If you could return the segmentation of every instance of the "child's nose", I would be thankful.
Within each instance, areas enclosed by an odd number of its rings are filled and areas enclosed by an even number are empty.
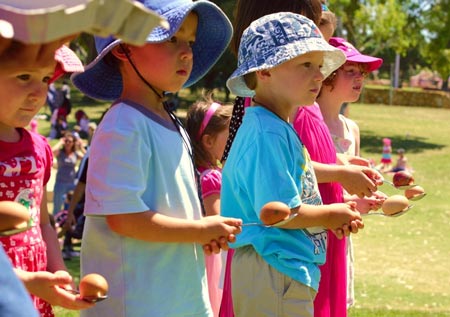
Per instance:
[[[326,78],[325,77],[321,70],[320,69],[319,67],[316,71],[315,78],[318,81],[322,81]]]
[[[38,82],[34,84],[33,84],[30,95],[31,98],[36,99],[46,99],[48,90],[48,83]]]
[[[184,42],[180,44],[181,56],[184,59],[192,59],[193,57],[193,53],[191,44],[187,42]]]

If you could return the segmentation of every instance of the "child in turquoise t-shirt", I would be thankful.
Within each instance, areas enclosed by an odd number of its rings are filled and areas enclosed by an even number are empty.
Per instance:
[[[267,15],[253,22],[243,33],[239,50],[238,67],[226,83],[235,95],[252,97],[254,106],[247,109],[223,170],[221,200],[221,214],[242,218],[244,223],[261,223],[259,213],[263,205],[272,201],[279,201],[288,205],[294,217],[286,224],[279,228],[258,225],[245,227],[232,246],[235,250],[232,267],[232,291],[235,316],[258,316],[266,314],[293,316],[313,316],[313,301],[320,277],[319,265],[324,262],[326,249],[326,229],[332,229],[341,237],[362,228],[361,218],[353,203],[343,204],[322,205],[314,172],[307,152],[289,121],[289,116],[296,106],[312,104],[317,96],[323,79],[345,62],[345,56],[326,42],[318,29],[312,21],[298,14],[284,12]]]

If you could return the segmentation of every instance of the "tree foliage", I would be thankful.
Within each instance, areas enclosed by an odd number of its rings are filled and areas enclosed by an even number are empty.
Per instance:
[[[384,58],[386,67],[386,62],[393,61],[395,54],[402,54],[402,68],[404,76],[408,75],[408,70],[425,67],[438,71],[445,80],[450,75],[450,37],[448,0],[365,0],[361,1],[353,0],[330,0],[330,8],[337,16],[340,22],[336,33],[345,37],[357,47],[366,53],[376,55]],[[410,59],[411,55],[417,58]],[[409,64],[414,61],[414,65]]]
[[[426,67],[439,72],[445,81],[450,74],[450,41],[449,0],[328,0],[329,7],[338,17],[338,28],[335,34],[346,38],[364,53],[378,56],[384,58],[383,72],[389,74],[390,70],[390,65],[394,60],[396,54],[400,54],[402,58],[401,68],[404,79],[411,75],[411,71]],[[225,81],[236,67],[236,59],[228,49],[219,61],[202,81],[195,86],[200,87],[212,88],[225,86]],[[95,47],[87,35],[83,34],[77,41],[75,45],[82,51],[86,62],[90,61],[95,55]],[[232,21],[233,18],[236,0],[211,0],[221,7]]]

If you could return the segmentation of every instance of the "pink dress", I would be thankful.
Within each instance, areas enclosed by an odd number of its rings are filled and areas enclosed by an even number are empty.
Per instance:
[[[19,268],[29,272],[46,271],[47,265],[46,245],[42,237],[40,226],[40,207],[44,186],[50,178],[51,166],[53,158],[51,148],[44,137],[20,128],[21,140],[16,143],[11,143],[0,141],[0,200],[16,201],[27,207],[30,212],[33,225],[33,228],[25,232],[6,237],[0,237],[0,242],[15,268]],[[43,317],[54,317],[50,304],[39,298],[32,296],[34,305]]]
[[[223,272],[224,270],[222,258],[222,254],[213,254],[205,256],[205,262],[207,275],[209,296],[213,312],[215,317],[218,317],[222,300],[223,284]],[[202,198],[204,199],[213,194],[220,194],[222,175],[220,169],[210,169],[202,167],[197,168],[201,174],[200,176],[202,192]]]
[[[321,273],[321,277],[318,292],[314,301],[314,317],[347,317],[347,311],[346,305],[347,297],[346,258],[346,239],[338,240],[332,231],[328,231],[328,239],[326,260],[325,264],[320,267]],[[313,161],[328,164],[336,164],[336,152],[333,141],[328,128],[322,117],[319,106],[315,103],[313,106],[299,107],[294,120],[293,125],[303,143],[307,149]],[[322,198],[323,204],[339,203],[343,202],[343,191],[342,186],[338,183],[323,183],[318,185]]]

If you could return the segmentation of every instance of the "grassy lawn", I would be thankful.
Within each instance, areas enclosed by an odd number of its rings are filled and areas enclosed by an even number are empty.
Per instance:
[[[392,106],[352,104],[350,108],[350,116],[360,125],[362,152],[365,157],[374,159],[378,163],[381,158],[382,137],[392,138],[393,152],[393,159],[396,159],[395,150],[400,147],[405,148],[408,159],[415,171],[414,175],[416,182],[425,188],[428,194],[424,199],[414,203],[414,208],[408,213],[398,218],[371,217],[365,219],[365,229],[353,237],[356,256],[356,305],[349,312],[349,317],[435,317],[450,316],[450,241],[449,237],[450,211],[450,109],[396,107]],[[105,104],[101,105],[92,102],[83,108],[91,118],[98,119],[105,108]],[[76,317],[78,313],[56,308],[58,317]],[[78,261],[74,259],[66,263],[74,275],[78,276]],[[386,185],[379,188],[389,194],[402,193]],[[81,97],[74,92],[74,113],[77,109],[77,103],[81,103]],[[41,126],[43,132],[48,131],[47,123],[43,122]],[[181,97],[195,98],[182,91]],[[187,106],[186,101],[181,106]]]

